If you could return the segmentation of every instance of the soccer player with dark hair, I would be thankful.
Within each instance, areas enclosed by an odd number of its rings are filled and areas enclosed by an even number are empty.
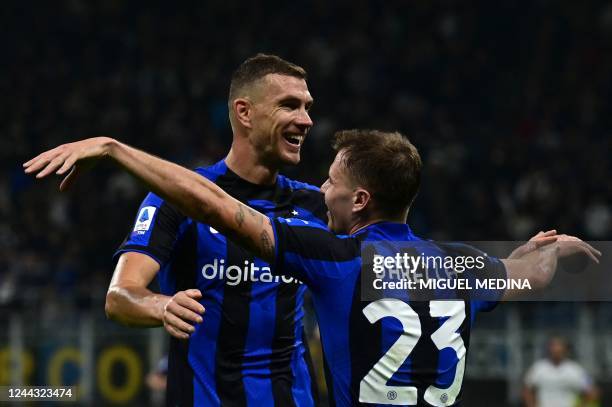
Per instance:
[[[472,321],[478,312],[492,309],[503,294],[507,299],[517,291],[497,292],[498,297],[488,300],[479,300],[462,296],[424,301],[406,290],[400,298],[363,299],[361,278],[369,278],[367,271],[362,275],[362,246],[379,242],[420,241],[404,222],[419,187],[421,160],[415,147],[399,133],[354,130],[337,133],[334,144],[337,153],[322,189],[329,212],[329,227],[336,235],[324,227],[305,220],[269,217],[257,212],[223,192],[217,185],[185,169],[108,138],[97,138],[64,145],[44,153],[24,164],[27,173],[38,173],[37,178],[56,172],[63,176],[75,166],[61,185],[62,190],[75,179],[81,160],[108,157],[191,217],[211,225],[257,256],[273,264],[272,272],[286,275],[304,282],[311,290],[320,328],[332,405],[343,406],[365,405],[454,406],[461,404],[461,390]],[[518,260],[498,260],[468,246],[459,246],[462,253],[482,257],[490,277],[528,279],[533,287],[543,287],[553,278],[558,257],[580,252],[595,258],[600,253],[582,241],[574,240],[562,247],[552,243],[542,250],[525,250]],[[427,254],[442,255],[453,248],[429,244]]]
[[[106,313],[112,319],[131,326],[163,326],[172,336],[170,343],[167,398],[169,405],[243,406],[254,405],[313,406],[316,397],[302,325],[304,286],[291,280],[285,281],[270,275],[268,264],[244,250],[209,225],[197,222],[158,195],[150,193],[141,204],[131,231],[117,252],[118,262],[107,294]],[[229,116],[233,134],[232,145],[227,157],[211,166],[194,170],[201,177],[214,183],[238,200],[269,216],[297,217],[313,222],[325,222],[325,210],[322,195],[316,187],[291,180],[279,174],[280,165],[294,165],[299,162],[301,145],[313,123],[308,112],[313,102],[306,83],[305,69],[273,55],[258,54],[242,63],[233,74],[228,97]],[[240,279],[234,274],[220,271],[244,266],[247,262],[256,271]],[[147,287],[158,274],[162,294],[151,292]]]

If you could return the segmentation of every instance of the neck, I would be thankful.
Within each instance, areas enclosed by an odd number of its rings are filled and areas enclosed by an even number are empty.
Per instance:
[[[376,223],[383,222],[389,222],[400,223],[404,224],[406,221],[406,217],[402,215],[403,216],[389,217],[372,217],[367,219],[363,219],[357,220],[351,228],[349,234],[353,234],[358,232],[366,227]]]
[[[270,185],[275,183],[278,172],[278,168],[273,166],[262,163],[258,158],[256,152],[251,149],[241,148],[238,144],[234,142],[225,160],[225,162],[229,169],[245,180],[258,185]]]

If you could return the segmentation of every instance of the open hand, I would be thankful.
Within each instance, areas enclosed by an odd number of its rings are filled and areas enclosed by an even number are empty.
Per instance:
[[[23,164],[24,170],[26,174],[32,174],[36,173],[36,178],[43,178],[54,172],[59,175],[63,175],[67,173],[60,185],[60,191],[66,191],[74,182],[80,173],[89,168],[98,160],[107,156],[114,140],[107,137],[96,137],[62,145],[42,153]]]

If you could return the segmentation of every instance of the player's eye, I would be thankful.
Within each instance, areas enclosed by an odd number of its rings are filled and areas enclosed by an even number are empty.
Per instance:
[[[292,101],[289,101],[281,103],[281,107],[286,108],[290,110],[294,110],[299,108],[299,104]]]

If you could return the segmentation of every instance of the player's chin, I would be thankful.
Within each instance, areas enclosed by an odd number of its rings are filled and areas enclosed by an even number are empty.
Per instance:
[[[282,163],[286,165],[298,165],[301,159],[301,156],[299,151],[293,151],[291,152],[287,151],[283,151],[280,156]]]

